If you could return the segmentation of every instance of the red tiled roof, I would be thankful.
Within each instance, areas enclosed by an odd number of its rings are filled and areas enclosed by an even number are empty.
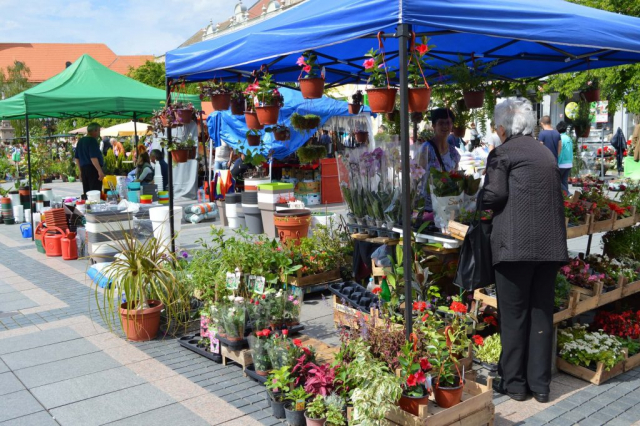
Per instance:
[[[152,60],[154,56],[148,55],[126,56],[117,56],[106,44],[75,44],[53,43],[0,43],[0,70],[13,65],[16,60],[25,64],[31,71],[29,82],[39,83],[46,80],[64,70],[67,62],[74,62],[84,54],[88,54],[104,65],[122,74],[126,74],[130,66],[140,66],[147,60]]]

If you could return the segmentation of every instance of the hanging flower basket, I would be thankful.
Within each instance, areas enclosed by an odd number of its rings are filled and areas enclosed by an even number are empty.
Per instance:
[[[364,131],[359,131],[355,133],[356,141],[359,143],[366,143],[368,140],[368,132]]]
[[[261,145],[260,144],[261,137],[258,133],[258,135],[249,134],[248,136],[247,134],[247,141],[248,145],[253,147]]]
[[[159,116],[162,124],[162,127],[167,128],[175,128],[179,126],[179,125],[176,121],[174,112],[166,112]]]
[[[182,149],[178,150],[172,150],[171,153],[173,161],[177,163],[186,163],[188,160],[189,154],[189,150],[187,149]]]
[[[280,106],[276,105],[266,106],[256,107],[256,112],[259,123],[263,126],[266,125],[270,125],[277,124],[280,108]]]
[[[304,99],[317,99],[322,98],[323,94],[324,86],[325,81],[324,78],[303,78],[299,80],[300,88],[302,95]]]
[[[239,97],[241,98],[232,98],[230,102],[231,109],[231,113],[234,115],[243,115],[245,110],[245,102],[244,97]]]
[[[228,110],[230,106],[231,102],[231,93],[223,94],[212,95],[211,99],[211,103],[214,111],[221,111]]]
[[[264,126],[260,124],[257,113],[252,111],[245,111],[244,114],[246,122],[248,128],[252,130],[260,130],[264,128]]]
[[[395,105],[395,101],[397,93],[397,88],[375,88],[373,89],[368,89],[367,92],[370,107],[372,112],[377,113],[384,113],[393,112]]]
[[[600,90],[599,88],[597,89],[588,90],[583,92],[582,93],[582,94],[585,100],[590,103],[600,101]]]
[[[192,109],[178,109],[180,110],[176,110],[175,115],[177,121],[178,121],[179,125],[182,125],[191,123],[192,119],[193,111]]]
[[[578,137],[584,138],[588,138],[590,134],[591,127],[589,126],[583,129],[576,128],[576,133]]]
[[[274,136],[275,140],[280,141],[285,141],[290,139],[290,132],[287,128],[287,130],[281,130],[274,132]]]
[[[455,127],[454,125],[453,129],[453,133],[456,137],[463,138],[465,134],[466,130],[467,129],[463,126],[459,127]]]
[[[463,91],[463,95],[465,103],[468,109],[481,108],[484,102],[485,92],[483,91]]]
[[[409,88],[409,95],[408,99],[409,105],[409,112],[425,112],[428,108],[429,103],[431,95],[431,88],[425,87],[419,87],[415,88]]]
[[[348,104],[348,110],[350,114],[357,115],[361,113],[363,109],[363,105],[358,103],[354,103],[352,104]]]

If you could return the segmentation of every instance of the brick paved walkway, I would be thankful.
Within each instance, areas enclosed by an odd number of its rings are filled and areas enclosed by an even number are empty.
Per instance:
[[[30,240],[21,240],[17,226],[0,226],[0,425],[137,425],[149,422],[156,425],[197,425],[218,424],[231,425],[278,424],[283,422],[272,418],[264,398],[264,388],[244,376],[237,365],[222,366],[180,347],[175,340],[130,343],[108,332],[95,309],[90,309],[93,295],[84,279],[85,261],[68,262],[38,254]],[[518,403],[503,396],[496,395],[496,425],[605,425],[640,425],[640,369],[624,374],[599,387],[563,374],[554,375],[551,404],[540,404],[533,400]],[[332,327],[332,312],[320,299],[305,302],[303,322],[311,335],[337,344]],[[575,249],[585,242],[577,240],[571,243]]]

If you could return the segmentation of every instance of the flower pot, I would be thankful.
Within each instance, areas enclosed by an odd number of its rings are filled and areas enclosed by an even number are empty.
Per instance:
[[[457,137],[461,138],[464,137],[466,130],[467,129],[463,126],[464,127],[453,127],[453,134]]]
[[[247,135],[247,142],[249,146],[258,146],[260,145],[261,135],[253,135],[249,134],[251,135]]]
[[[245,110],[244,114],[246,122],[248,128],[254,130],[260,130],[264,128],[264,127],[265,126],[261,125],[256,112],[246,111]]]
[[[309,426],[324,426],[326,421],[326,419],[325,418],[321,419],[314,419],[307,416],[306,412],[305,410],[304,416],[306,420],[306,425]]]
[[[585,100],[590,103],[600,101],[600,89],[591,89],[593,90],[589,90],[582,92],[582,94]]]
[[[211,96],[211,103],[214,111],[221,111],[228,110],[230,106],[231,100],[231,94],[219,94]]]
[[[194,147],[187,150],[189,160],[196,159],[197,154],[197,150],[196,147]]]
[[[465,104],[469,109],[477,108],[481,108],[483,105],[485,95],[485,91],[463,91],[463,95]]]
[[[122,324],[128,340],[137,341],[146,341],[155,338],[158,332],[160,323],[160,314],[164,306],[159,300],[148,300],[149,308],[136,310],[127,310],[127,302],[120,304],[120,313]]]
[[[300,245],[300,238],[307,237],[310,223],[311,221],[311,214],[310,210],[296,209],[286,209],[274,213],[274,226],[275,224],[281,243],[290,240],[296,240],[296,245]]]
[[[322,78],[308,78],[304,79],[299,79],[300,88],[302,95],[304,99],[317,99],[322,98],[323,94],[325,80]]]
[[[264,371],[256,369],[255,368],[255,373],[260,376],[268,376],[269,372],[270,371]]]
[[[234,115],[243,115],[245,110],[245,103],[244,99],[234,99],[236,100],[231,100],[231,113]]]
[[[354,103],[352,104],[348,104],[348,110],[350,114],[357,115],[361,113],[364,108],[364,107],[362,104],[358,103]]]
[[[405,411],[410,413],[416,416],[419,416],[419,405],[428,405],[429,395],[427,394],[421,397],[416,397],[410,396],[403,394],[400,399],[398,403],[399,407]]]
[[[427,110],[430,101],[431,93],[431,88],[423,87],[416,88],[409,88],[409,94],[408,98],[409,106],[409,112],[423,112]]]
[[[256,107],[256,112],[259,123],[263,126],[266,125],[272,125],[277,124],[280,108],[280,106],[275,106],[271,105],[273,106],[268,106]]]
[[[233,342],[239,342],[243,340],[243,337],[235,336],[233,337],[228,335],[226,339]]]
[[[296,411],[291,409],[293,404],[289,403],[285,405],[285,416],[287,421],[290,426],[305,426],[306,423],[305,418],[305,410],[300,411]]]
[[[278,141],[285,141],[290,139],[290,132],[287,130],[280,130],[282,131],[278,131],[274,132],[274,139]]]
[[[395,105],[395,100],[397,92],[397,89],[393,88],[376,88],[374,89],[368,89],[367,92],[370,107],[372,112],[377,113],[382,113],[393,112]]]
[[[578,137],[585,138],[589,137],[591,128],[590,126],[584,129],[576,129],[576,133]]]
[[[355,133],[356,141],[359,143],[366,143],[368,140],[368,132],[362,131],[360,131]]]
[[[396,109],[394,109],[394,110],[388,113],[386,113],[386,119],[391,122],[395,122],[398,118],[399,119],[400,112]]]
[[[461,402],[463,392],[464,384],[459,384],[458,386],[450,387],[444,387],[436,384],[434,388],[434,394],[436,402],[440,408],[449,408],[456,405]],[[459,378],[455,376],[455,382],[459,383]]]
[[[178,121],[179,125],[187,124],[191,123],[192,119],[193,111],[190,109],[182,109],[180,110],[176,110],[175,115],[177,121]]]
[[[188,161],[189,150],[183,149],[179,149],[181,150],[175,150],[171,151],[172,158],[174,162],[179,163],[184,163]]]
[[[281,402],[274,399],[272,399],[271,403],[272,413],[273,411],[273,416],[278,419],[282,419],[286,417],[285,411],[284,407],[285,403],[284,401]]]

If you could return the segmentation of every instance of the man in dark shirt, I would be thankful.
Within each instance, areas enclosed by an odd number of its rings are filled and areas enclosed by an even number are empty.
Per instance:
[[[328,130],[323,130],[323,133],[319,141],[320,144],[325,146],[327,150],[327,156],[328,158],[332,150],[332,141],[330,136]]]
[[[550,117],[545,115],[541,118],[540,123],[543,129],[538,136],[538,140],[542,142],[554,155],[557,160],[562,148],[561,137],[560,133],[552,127]]]
[[[153,149],[151,153],[151,160],[152,164],[159,163],[161,171],[163,182],[163,190],[167,190],[168,184],[168,163],[164,159],[163,152],[157,149]]]
[[[85,197],[87,192],[93,190],[102,190],[102,181],[105,175],[102,169],[104,162],[103,156],[98,142],[100,135],[100,125],[97,123],[91,123],[87,128],[87,135],[78,141],[75,152],[75,161],[80,171]]]

